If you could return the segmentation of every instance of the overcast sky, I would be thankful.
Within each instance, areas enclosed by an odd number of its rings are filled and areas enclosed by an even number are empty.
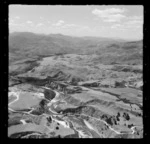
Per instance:
[[[90,36],[111,37],[127,39],[143,39],[143,6],[138,5],[134,6],[119,6],[115,5],[105,6],[104,5],[100,6],[96,5],[74,6],[64,6],[58,5],[54,6],[48,5],[43,6],[37,5],[9,5],[9,32],[20,31],[25,31],[37,33],[51,34],[52,33],[59,33],[67,35],[80,36]]]

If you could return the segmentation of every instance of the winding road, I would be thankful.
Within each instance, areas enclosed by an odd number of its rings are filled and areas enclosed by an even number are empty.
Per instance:
[[[49,111],[50,111],[54,114],[61,115],[52,110],[53,109],[55,109],[53,107],[54,103],[55,103],[60,100],[59,97],[60,96],[59,92],[56,91],[46,87],[41,87],[47,89],[54,91],[56,95],[55,94],[55,98],[50,101],[47,106],[50,106]],[[77,115],[90,117],[90,118],[100,121],[104,123],[108,126],[110,130],[114,131],[116,134],[125,134],[127,133],[122,133],[118,131],[113,128],[105,121],[101,119],[96,118],[88,115],[82,114],[74,114],[73,116]],[[16,96],[16,99],[8,104],[10,107],[10,105],[18,100],[19,100],[19,96],[20,92],[10,92],[9,95],[9,97],[13,95],[14,96]],[[141,127],[139,126],[135,126],[131,127],[132,132],[130,133],[133,134],[135,133],[135,129],[133,128],[137,127]],[[32,110],[29,112],[27,112],[29,115]],[[9,109],[12,111],[15,111],[10,108]]]
[[[13,103],[19,100],[19,96],[20,92],[9,92],[9,98],[11,96],[15,96],[16,98],[16,99],[8,104],[8,106],[9,106]],[[8,107],[9,110],[14,111],[14,110],[9,107]]]

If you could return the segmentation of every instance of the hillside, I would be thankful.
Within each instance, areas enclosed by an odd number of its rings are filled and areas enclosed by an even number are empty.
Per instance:
[[[9,111],[8,128],[8,137],[13,138],[70,138],[139,138],[143,138],[143,92],[143,73],[142,63],[143,55],[143,41],[126,41],[118,39],[114,39],[91,37],[72,37],[59,34],[41,35],[25,32],[23,33],[14,33],[10,34],[9,39],[9,98],[8,107]]]
[[[127,42],[123,40],[111,39],[107,38],[89,37],[73,37],[60,34],[54,34],[46,35],[36,34],[28,32],[14,32],[16,33],[11,33],[9,36],[9,62],[13,62],[14,61],[26,58],[35,58],[49,56],[55,54],[91,54],[95,53],[99,55],[103,55],[102,59],[109,57],[112,61],[116,61],[116,57],[118,54],[118,57],[119,61],[121,56],[124,62],[127,53],[128,56],[127,59],[138,60],[142,58],[142,45],[143,47],[142,41]]]

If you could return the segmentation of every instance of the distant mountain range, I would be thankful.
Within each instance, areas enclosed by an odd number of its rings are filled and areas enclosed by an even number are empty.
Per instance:
[[[10,62],[11,62],[29,57],[30,58],[36,58],[44,56],[47,56],[55,54],[65,54],[69,53],[82,54],[91,54],[95,53],[100,55],[103,54],[109,53],[109,54],[118,52],[119,54],[121,53],[132,54],[130,53],[136,54],[141,55],[136,57],[140,58],[139,57],[141,56],[142,58],[143,40],[137,41],[127,41],[119,39],[96,37],[76,37],[68,36],[60,34],[51,34],[47,35],[41,34],[36,34],[29,32],[14,32],[9,35],[9,58]]]

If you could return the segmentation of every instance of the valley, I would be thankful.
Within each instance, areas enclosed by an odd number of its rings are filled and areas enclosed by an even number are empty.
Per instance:
[[[107,39],[102,40],[86,38],[72,38],[68,36],[58,35],[42,36],[38,36],[28,33],[20,33],[16,34],[10,35],[9,50],[9,90],[8,95],[9,99],[8,104],[9,115],[8,124],[8,137],[11,138],[133,138],[143,138],[143,77],[142,54],[142,41],[127,42]],[[43,40],[45,44],[39,42]],[[24,44],[20,44],[22,40]],[[53,43],[55,40],[55,46]],[[21,54],[17,56],[19,52]]]

